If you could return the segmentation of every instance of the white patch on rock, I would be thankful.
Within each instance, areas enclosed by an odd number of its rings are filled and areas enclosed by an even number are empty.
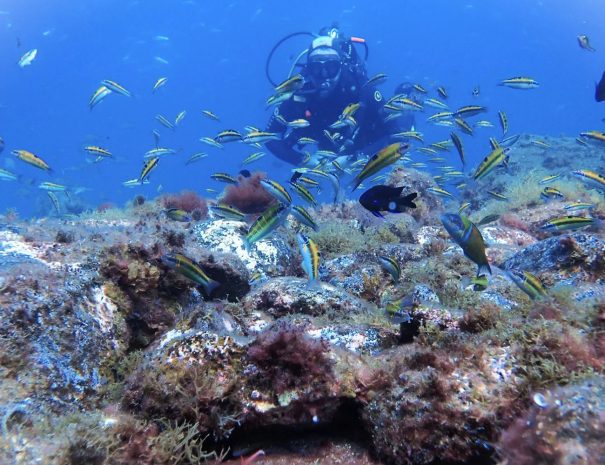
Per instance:
[[[429,244],[434,240],[439,237],[440,228],[433,226],[423,226],[416,232],[415,237],[416,241],[421,245]]]
[[[93,289],[92,300],[92,314],[98,322],[102,332],[110,332],[113,326],[114,316],[117,310],[117,306],[113,302],[105,293],[105,287],[97,287]]]
[[[40,262],[48,266],[50,265],[44,260],[40,258],[41,254],[49,247],[41,248],[36,248],[30,243],[25,242],[21,235],[8,231],[0,231],[0,243],[2,246],[0,249],[0,256],[21,255]]]
[[[270,269],[275,269],[283,266],[287,247],[282,240],[271,236],[246,247],[244,237],[240,232],[244,224],[238,221],[226,220],[214,220],[201,223],[196,227],[200,243],[214,252],[229,253],[236,255],[241,259],[248,271],[253,272],[258,271],[265,273]]]
[[[172,329],[165,334],[161,340],[159,344],[159,348],[161,349],[173,340],[183,335],[181,331],[176,329]]]

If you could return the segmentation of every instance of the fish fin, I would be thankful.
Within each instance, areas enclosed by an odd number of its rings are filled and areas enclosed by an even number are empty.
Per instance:
[[[315,278],[309,278],[306,284],[307,289],[312,290],[320,290],[321,286],[321,282],[318,276]]]
[[[383,216],[379,211],[370,211],[374,216],[380,218],[384,218],[384,214]]]
[[[485,275],[489,273],[491,276],[492,272],[490,266],[487,262],[486,264],[478,266],[477,274],[477,278],[478,277],[482,275]]]
[[[410,208],[415,208],[417,207],[415,203],[413,201],[417,198],[418,194],[414,192],[402,198],[398,203],[408,206]]]
[[[221,284],[214,280],[210,279],[206,285],[205,284],[204,289],[208,297],[211,297],[212,294],[215,289],[220,286],[220,285]]]

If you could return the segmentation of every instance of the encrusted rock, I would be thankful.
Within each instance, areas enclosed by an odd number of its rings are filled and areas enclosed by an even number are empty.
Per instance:
[[[327,314],[339,315],[343,316],[372,310],[373,306],[355,297],[332,285],[324,283],[318,283],[310,285],[308,281],[300,278],[286,277],[271,279],[254,290],[244,298],[243,303],[245,309],[251,312],[260,309],[275,317],[279,317],[289,314],[300,313],[315,316]]]
[[[552,391],[534,393],[532,397],[533,404],[525,416],[519,418],[503,433],[499,446],[502,457],[507,463],[516,464],[557,465],[605,463],[604,421],[605,415],[605,380],[601,377],[595,377],[578,384],[558,388]]]
[[[539,274],[546,273],[553,275],[553,281],[574,277],[573,281],[594,281],[594,279],[602,279],[605,275],[605,242],[594,235],[583,233],[576,233],[568,235],[553,237],[540,241],[524,249],[507,260],[501,266],[506,269],[524,270]]]
[[[225,220],[211,220],[196,225],[193,229],[197,243],[211,252],[229,253],[238,256],[250,273],[258,272],[271,276],[287,274],[291,270],[292,258],[290,249],[285,241],[276,233],[247,247],[244,240],[248,225],[242,222]]]
[[[212,296],[215,298],[226,298],[232,301],[242,298],[250,289],[249,281],[250,274],[241,259],[237,256],[232,254],[216,253],[206,253],[200,258],[199,263],[207,274],[221,285],[213,291]]]

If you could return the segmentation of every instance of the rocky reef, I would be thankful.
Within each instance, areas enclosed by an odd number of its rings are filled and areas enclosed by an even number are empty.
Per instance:
[[[419,192],[417,211],[375,219],[353,201],[308,209],[320,228],[306,231],[322,252],[319,280],[310,284],[303,270],[295,234],[302,227],[292,216],[270,236],[251,245],[244,241],[249,222],[206,217],[206,201],[191,202],[188,193],[72,217],[22,221],[13,216],[0,217],[0,464],[96,465],[229,463],[234,464],[506,464],[605,464],[605,232],[599,223],[579,231],[547,232],[539,227],[551,217],[565,215],[564,201],[541,202],[536,181],[558,168],[570,168],[558,160],[574,148],[582,168],[604,170],[592,148],[576,147],[574,139],[547,139],[548,151],[530,143],[534,136],[523,136],[517,143],[522,155],[511,160],[508,172],[495,175],[490,185],[509,196],[509,202],[495,201],[481,190],[471,192],[470,218],[477,222],[488,214],[501,215],[481,228],[493,273],[485,290],[472,283],[477,268],[450,239],[438,218],[445,211],[457,211],[458,202],[435,197],[425,189],[435,185],[431,177],[411,169],[395,168],[387,182]],[[569,200],[593,202],[592,217],[605,218],[604,194],[563,175],[561,186]],[[210,292],[167,263],[165,255],[185,255],[219,285]],[[528,271],[539,279],[547,295],[533,300],[509,279],[510,270]],[[188,222],[171,221],[162,210],[184,206],[200,214]],[[402,270],[397,281],[381,267],[380,256],[392,257]]]

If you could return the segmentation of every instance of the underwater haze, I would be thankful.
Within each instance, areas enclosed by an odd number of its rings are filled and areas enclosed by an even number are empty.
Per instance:
[[[20,176],[19,182],[0,182],[0,210],[15,209],[23,217],[53,214],[46,192],[36,187],[44,180],[68,186],[88,209],[107,202],[120,207],[137,193],[149,198],[162,193],[188,189],[204,194],[206,188],[223,189],[208,176],[216,172],[238,173],[241,161],[256,150],[239,144],[227,144],[222,151],[199,142],[199,138],[250,125],[264,129],[272,111],[264,103],[274,90],[264,75],[265,60],[274,43],[294,31],[317,31],[336,22],[343,34],[365,38],[369,47],[368,76],[385,72],[389,79],[379,87],[389,97],[398,83],[406,81],[422,85],[433,94],[437,86],[446,86],[451,107],[473,104],[486,106],[495,128],[482,129],[485,135],[500,136],[496,111],[507,112],[511,133],[576,136],[580,131],[602,129],[605,110],[593,101],[594,85],[605,68],[603,59],[605,10],[599,0],[443,1],[320,2],[152,0],[138,1],[96,0],[84,1],[1,0],[0,5],[0,134],[5,144],[0,166]],[[161,145],[178,151],[162,160],[145,185],[128,188],[121,183],[140,176],[144,153],[155,147],[152,129],[161,131]],[[285,43],[276,53],[269,69],[276,83],[286,78],[294,57],[309,44],[306,37],[297,37]],[[275,179],[287,180],[293,167],[268,154],[248,168],[266,171]],[[109,79],[125,87],[133,96],[111,95],[91,110],[88,103],[101,81]],[[501,80],[515,76],[530,76],[540,83],[539,89],[520,91],[497,86]],[[52,173],[44,172],[10,155],[17,148],[31,151],[50,165]],[[426,112],[416,117],[416,128],[435,141],[448,138],[450,130],[425,124]],[[487,155],[485,144],[469,138],[466,149],[470,167]],[[114,158],[97,162],[82,149],[89,144],[110,150]],[[160,113],[172,121],[183,109],[188,113],[176,130],[167,129],[153,118]],[[588,53],[578,47],[576,37],[582,33],[590,37],[598,52]],[[21,67],[16,63],[28,50],[39,50],[31,65]],[[209,157],[188,166],[184,164],[189,156],[203,150]],[[204,108],[220,116],[220,123],[201,116]],[[166,85],[152,93],[155,81],[166,76]]]
[[[605,464],[605,15],[604,0],[231,1],[217,0],[0,0],[0,465],[554,465]]]

